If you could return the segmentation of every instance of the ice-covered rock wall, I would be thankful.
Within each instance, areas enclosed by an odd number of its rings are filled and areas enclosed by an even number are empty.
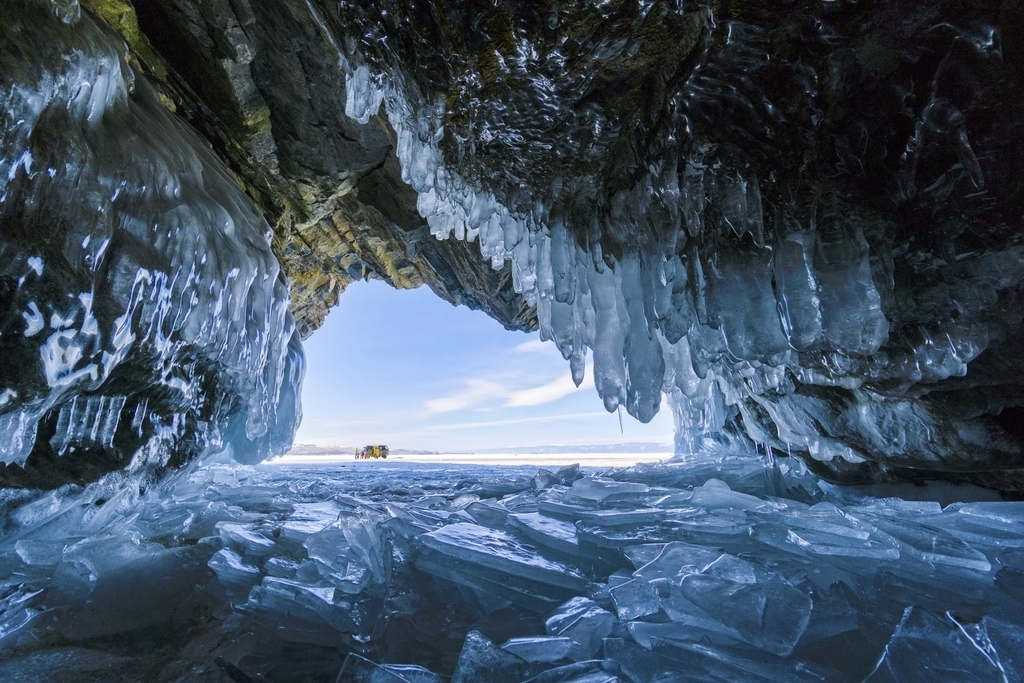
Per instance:
[[[288,304],[288,289],[270,246],[270,226],[206,144],[160,103],[151,87],[128,64],[122,40],[71,2],[11,0],[0,9],[0,359],[0,486],[52,487],[70,481],[87,481],[116,468],[143,470],[179,465],[199,455],[226,450],[243,463],[286,451],[300,416],[299,395],[304,359]]]
[[[516,291],[537,307],[541,336],[556,343],[580,381],[586,353],[593,352],[596,387],[609,411],[621,406],[642,422],[651,419],[666,393],[675,412],[679,450],[692,451],[708,433],[803,456],[820,472],[849,481],[896,475],[969,478],[1005,488],[1019,488],[1022,457],[1020,418],[1024,258],[1021,193],[1021,11],[1009,5],[824,2],[626,2],[525,4],[342,2],[335,17],[343,35],[348,114],[363,123],[382,110],[395,132],[403,179],[418,193],[417,208],[438,238],[475,239],[496,268],[511,260]]]
[[[1024,385],[1021,381],[1024,182],[1024,13],[1016,3],[805,1],[620,0],[542,3],[375,0],[148,0],[84,0],[54,5],[84,13],[81,26],[100,19],[125,40],[140,94],[150,81],[160,102],[199,131],[219,158],[269,222],[274,250],[292,284],[292,304],[301,336],[313,332],[349,281],[375,276],[402,288],[427,284],[444,299],[483,310],[510,329],[536,329],[558,345],[580,380],[589,353],[603,403],[648,421],[667,395],[677,421],[679,451],[700,450],[712,442],[799,455],[820,473],[841,480],[943,477],[1024,491]],[[14,83],[23,69],[75,51],[71,29],[46,26],[7,44]],[[82,185],[63,194],[67,210],[92,196]],[[11,169],[28,144],[4,138]],[[9,431],[21,434],[23,413],[11,404]],[[91,79],[85,71],[67,79],[67,94]],[[224,271],[196,273],[229,289]],[[34,272],[26,260],[10,282]],[[115,410],[107,403],[88,408],[98,415]],[[58,285],[76,297],[90,288]],[[26,302],[11,313],[20,327]]]

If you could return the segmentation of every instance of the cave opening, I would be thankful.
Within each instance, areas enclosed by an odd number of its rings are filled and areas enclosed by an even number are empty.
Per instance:
[[[565,362],[553,344],[541,342],[537,333],[510,332],[482,313],[450,305],[425,287],[401,292],[380,281],[357,281],[348,287],[321,327],[304,342],[307,370],[303,385],[303,418],[287,461],[316,454],[349,461],[354,450],[367,444],[388,444],[392,460],[562,465],[624,465],[665,459],[674,453],[671,410],[664,410],[648,424],[606,413],[595,393],[590,365],[581,387],[575,386]]]

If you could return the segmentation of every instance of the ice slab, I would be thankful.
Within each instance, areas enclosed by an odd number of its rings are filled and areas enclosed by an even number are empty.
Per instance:
[[[699,546],[680,542],[673,542],[655,546],[645,551],[647,556],[653,555],[650,560],[643,564],[634,572],[634,576],[650,581],[657,579],[668,579],[671,583],[676,583],[681,580],[683,576],[694,573],[700,573],[723,555],[720,551]]]
[[[631,563],[634,568],[639,568],[649,563],[661,554],[667,544],[663,543],[647,543],[628,546],[621,548],[622,555]]]
[[[651,622],[637,621],[627,624],[626,632],[631,640],[647,650],[652,650],[656,641],[664,639],[683,642],[704,643],[713,643],[719,646],[730,646],[734,647],[742,645],[743,639],[735,630],[725,626],[718,621],[705,616],[690,603],[684,610],[677,609],[676,605],[667,601],[663,605],[671,618],[669,622]]]
[[[283,538],[301,544],[312,534],[321,531],[336,520],[340,514],[340,507],[332,501],[310,503],[296,503],[284,523],[280,525],[280,533]]]
[[[688,513],[683,515],[674,515],[665,519],[661,525],[663,538],[713,546],[735,547],[744,545],[752,531],[752,519],[745,515],[743,510],[730,509],[706,510],[699,514]]]
[[[532,665],[519,657],[498,647],[477,631],[470,631],[466,637],[454,672],[450,683],[476,683],[480,681],[492,681],[496,683],[518,683],[531,677],[532,673],[536,672],[536,665]]]
[[[414,665],[380,665],[354,653],[349,653],[346,657],[335,683],[442,683],[440,676],[422,667]]]
[[[56,566],[62,559],[68,543],[57,541],[33,540],[18,540],[15,544],[15,552],[27,565],[46,566]]]
[[[246,563],[238,554],[227,548],[224,548],[214,553],[207,565],[214,571],[222,582],[229,585],[254,585],[261,581],[261,573],[257,567]]]
[[[727,483],[717,479],[710,479],[703,485],[695,489],[687,501],[688,506],[710,509],[727,509],[750,510],[778,508],[779,504],[747,494],[731,490]]]
[[[465,511],[477,523],[483,526],[496,529],[501,529],[505,526],[509,513],[507,509],[500,505],[493,503],[477,502],[473,502],[466,506]]]
[[[534,611],[543,612],[549,611],[572,592],[564,589],[543,584],[502,572],[483,571],[478,567],[467,566],[453,562],[430,552],[424,552],[414,561],[417,569],[439,579],[472,589],[477,592],[479,598],[492,603],[496,608],[508,603],[518,605]]]
[[[553,497],[543,496],[538,499],[537,506],[539,511],[549,516],[563,518],[575,521],[588,508],[596,506],[596,502],[584,499],[576,499],[571,502],[563,501],[563,494],[560,493],[557,497]]]
[[[549,616],[545,624],[548,633],[553,636],[568,637],[575,643],[570,653],[571,658],[578,661],[592,658],[599,650],[602,639],[610,635],[615,625],[615,617],[588,598],[576,597],[562,605]]]
[[[502,645],[502,649],[528,662],[534,662],[553,663],[566,659],[569,655],[573,648],[573,641],[567,637],[525,637],[511,639]]]
[[[580,510],[576,516],[579,520],[601,527],[647,524],[656,523],[666,518],[667,511],[658,509],[641,508],[634,510],[613,509],[609,510]]]
[[[581,552],[575,526],[567,522],[543,515],[539,513],[516,513],[508,516],[508,523],[515,529],[536,543],[567,554],[577,555]]]
[[[628,498],[638,494],[645,494],[650,490],[649,486],[639,483],[618,481],[596,477],[584,477],[573,482],[571,489],[573,495],[582,499],[596,501],[602,501],[612,498]]]
[[[900,549],[897,544],[886,542],[882,537],[872,538],[869,534],[862,538],[845,533],[833,533],[831,529],[799,528],[794,529],[784,524],[758,524],[753,529],[753,536],[760,541],[785,551],[825,557],[860,558],[879,561],[900,559]]]
[[[762,582],[750,583],[721,578],[706,574],[693,574],[684,576],[680,584],[683,596],[728,627],[734,628],[742,638],[754,646],[780,656],[786,656],[793,650],[809,621],[812,605],[809,595],[797,589],[781,578],[773,576]]]
[[[262,534],[247,528],[242,525],[230,523],[218,523],[218,527],[221,538],[225,545],[233,547],[244,555],[255,557],[263,557],[273,554],[275,547],[274,542]]]
[[[447,526],[422,536],[421,541],[424,546],[450,558],[486,568],[508,573],[560,588],[582,591],[586,582],[585,578],[563,564],[540,557],[529,547],[505,532],[462,523]]]
[[[901,551],[926,562],[983,572],[989,572],[992,566],[984,554],[972,548],[961,540],[935,527],[918,523],[903,516],[897,517],[873,515],[854,509],[849,513],[879,532],[891,538]]]
[[[641,578],[636,578],[619,584],[610,588],[609,592],[615,605],[617,615],[621,621],[629,621],[657,614],[660,610],[658,595],[648,582]]]
[[[997,682],[1016,680],[1007,676],[1007,671],[1001,660],[1000,653],[989,636],[987,627],[992,623],[971,624],[958,622],[952,615],[940,616],[919,608],[908,607],[892,638],[886,646],[882,657],[866,681],[873,683],[889,682],[907,683],[911,681],[938,680],[988,681]],[[1009,660],[1019,658],[1019,650],[1012,649],[1020,644],[1020,630],[1016,629],[1015,637],[999,643],[1011,646],[1005,654]],[[1011,672],[1016,674],[1011,663]]]

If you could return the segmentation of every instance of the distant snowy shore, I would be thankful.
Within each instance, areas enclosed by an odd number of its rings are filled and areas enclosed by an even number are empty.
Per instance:
[[[557,467],[575,463],[592,468],[631,466],[643,462],[658,462],[672,457],[673,453],[667,449],[663,452],[597,452],[569,453],[564,452],[514,453],[496,451],[473,453],[440,453],[397,451],[393,450],[387,459],[387,463],[430,463],[498,465]],[[383,461],[365,460],[355,461],[352,449],[333,449],[315,453],[298,452],[294,450],[283,456],[266,461],[267,465],[302,465],[311,464],[358,463],[362,466],[372,466]]]
[[[602,454],[616,453],[623,454],[645,454],[649,453],[660,454],[673,452],[673,445],[668,443],[640,442],[627,442],[629,443],[577,445],[552,444],[497,448],[492,446],[484,449],[450,451],[456,454],[472,454],[477,453],[500,454]],[[287,455],[329,455],[352,452],[357,449],[352,446],[295,444]],[[391,448],[391,454],[441,455],[446,451],[437,451]]]

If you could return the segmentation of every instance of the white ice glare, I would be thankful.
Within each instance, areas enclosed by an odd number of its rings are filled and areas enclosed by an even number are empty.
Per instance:
[[[43,316],[35,302],[28,302],[29,311],[21,313],[26,322],[26,328],[24,334],[27,337],[31,337],[43,330],[45,325]]]

